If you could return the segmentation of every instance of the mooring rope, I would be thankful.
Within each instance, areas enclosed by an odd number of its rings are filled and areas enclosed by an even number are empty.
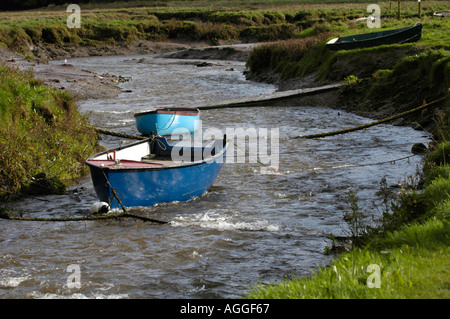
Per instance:
[[[155,220],[150,218],[129,213],[122,212],[115,214],[106,214],[94,216],[70,217],[51,218],[31,217],[25,217],[9,215],[4,213],[0,214],[0,218],[4,219],[26,221],[36,221],[57,222],[80,221],[107,220],[105,219],[121,218],[130,217],[138,219],[149,222],[155,222]],[[156,221],[159,223],[168,223],[166,222]]]
[[[417,111],[424,109],[444,100],[448,98],[449,94],[448,94],[436,100],[429,103],[424,104],[416,108],[406,111],[384,119],[369,123],[349,128],[333,131],[328,132],[309,135],[299,135],[293,138],[307,138],[305,139],[319,138],[336,135],[343,134],[355,131],[360,130],[384,123],[404,116]]]
[[[2,213],[0,210],[0,218],[3,219],[15,220],[26,221],[34,221],[57,222],[80,221],[85,221],[104,220],[108,219],[129,218],[133,218],[141,220],[145,222],[149,222],[161,224],[167,224],[168,222],[155,219],[131,213],[122,207],[123,211],[115,214],[111,213],[93,216],[69,217],[62,217],[56,218],[48,217],[50,218],[36,217],[26,217],[10,215],[3,211]]]
[[[111,131],[99,128],[95,128],[94,126],[94,130],[99,133],[102,134],[108,135],[125,138],[131,139],[135,139],[142,140],[149,138],[145,136],[132,135],[121,133]]]
[[[398,161],[409,159],[415,156],[420,156],[416,154],[412,154],[407,156],[391,160],[388,160],[379,162],[362,164],[353,164],[334,166],[328,169],[338,170],[337,169],[353,168],[362,167],[381,165],[388,164],[394,164]],[[311,170],[313,171],[322,170],[327,170],[327,168],[315,168]]]

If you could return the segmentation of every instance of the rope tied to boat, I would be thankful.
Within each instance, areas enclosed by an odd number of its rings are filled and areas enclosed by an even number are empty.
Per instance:
[[[168,222],[159,221],[135,214],[121,212],[116,214],[105,214],[93,216],[69,217],[50,218],[36,217],[28,217],[16,216],[10,215],[6,213],[0,213],[0,218],[4,219],[26,221],[35,221],[56,222],[81,221],[90,221],[99,220],[114,219],[130,217],[133,218],[148,222],[155,222],[163,224],[168,223]]]
[[[158,144],[159,148],[162,150],[167,150],[167,146],[159,139],[156,137],[162,137],[159,135],[152,135],[149,137],[150,143],[154,144],[154,143]]]
[[[141,140],[148,139],[148,137],[146,136],[131,135],[129,134],[120,133],[99,128],[94,127],[94,130],[98,133],[113,136],[131,139]]]
[[[113,136],[130,139],[143,140],[148,139],[153,143],[158,143],[158,144],[162,150],[167,150],[166,146],[160,139],[155,138],[160,136],[161,135],[142,136],[125,134],[111,131],[99,128],[94,128],[94,130],[98,133]]]

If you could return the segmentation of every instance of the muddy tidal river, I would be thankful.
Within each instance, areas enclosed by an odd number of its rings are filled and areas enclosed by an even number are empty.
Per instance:
[[[237,133],[242,128],[263,138],[248,139],[248,144],[257,143],[253,157],[239,156],[238,150],[247,148],[236,138],[230,146],[236,154],[224,166],[218,178],[208,193],[187,202],[173,202],[145,208],[133,208],[129,211],[170,222],[164,225],[148,223],[133,219],[119,220],[62,222],[0,220],[0,298],[242,298],[257,282],[268,283],[297,275],[305,276],[332,259],[322,251],[329,244],[328,235],[343,236],[349,233],[342,216],[349,210],[349,190],[355,190],[359,199],[359,206],[368,214],[379,215],[376,195],[381,179],[385,178],[388,185],[395,185],[416,172],[422,158],[411,154],[413,143],[425,143],[430,139],[426,134],[407,127],[381,125],[362,131],[320,139],[304,140],[291,138],[299,134],[310,134],[355,126],[372,120],[340,111],[313,105],[305,106],[245,108],[206,110],[201,112],[202,130]],[[230,61],[209,61],[212,66],[198,67],[196,61],[168,59],[147,55],[124,57],[94,57],[69,60],[76,67],[98,73],[129,77],[130,81],[119,84],[124,91],[117,98],[79,102],[80,111],[97,127],[127,134],[138,134],[133,117],[135,112],[162,107],[175,107],[275,92],[275,86],[246,81],[244,75],[245,63]],[[42,217],[89,216],[89,208],[97,200],[90,176],[86,176],[69,187],[67,195],[30,198],[10,205],[24,216]],[[101,143],[109,148],[130,142],[130,140],[105,135]]]

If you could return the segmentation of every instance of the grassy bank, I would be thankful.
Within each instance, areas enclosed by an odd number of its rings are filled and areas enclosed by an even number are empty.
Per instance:
[[[344,28],[336,24],[326,26],[318,25],[309,29],[308,36],[298,39],[290,39],[260,46],[253,51],[247,63],[249,70],[249,78],[256,79],[260,78],[264,80],[267,76],[284,81],[313,75],[317,82],[328,82],[345,81],[348,85],[342,89],[339,100],[335,107],[347,110],[378,119],[400,113],[419,106],[425,101],[430,102],[445,95],[450,84],[450,44],[450,19],[437,19],[433,17],[424,17],[420,20],[423,25],[422,38],[418,42],[399,45],[380,46],[372,48],[354,50],[330,51],[325,44],[326,40],[334,36],[363,33],[369,30],[365,24],[353,25],[346,24]],[[425,114],[418,114],[408,119],[409,123],[416,123],[428,130],[433,130],[435,126],[433,119],[434,111],[430,110]],[[414,25],[417,19],[401,19],[382,19],[383,30]],[[440,109],[444,108],[448,112],[449,102],[438,105]]]
[[[54,12],[42,11],[33,14],[33,18],[24,19],[11,13],[2,14],[5,22],[0,30],[3,45],[11,47],[12,43],[16,43],[17,50],[25,54],[32,54],[31,47],[39,43],[46,45],[71,46],[77,45],[88,46],[107,44],[129,43],[138,40],[165,41],[204,41],[214,44],[224,41],[265,41],[291,38],[301,31],[304,26],[324,20],[312,15],[307,19],[296,11],[284,12],[243,11],[239,9],[217,8],[212,8],[137,8],[117,10],[105,9],[83,9],[81,28],[68,29],[66,25],[67,14],[63,8]]]
[[[86,119],[80,115],[72,96],[68,93],[63,91],[55,91],[34,77],[31,72],[23,71],[0,64],[0,165],[2,169],[0,175],[0,197],[3,202],[19,195],[35,195],[43,193],[64,193],[66,183],[86,173],[84,159],[98,149],[97,138],[93,130]]]
[[[450,275],[448,262],[450,255],[450,243],[448,239],[449,228],[448,221],[431,220],[421,225],[414,225],[392,234],[386,241],[389,248],[382,250],[369,248],[356,250],[352,253],[344,254],[330,266],[314,272],[310,278],[299,278],[267,286],[261,285],[253,289],[248,298],[285,299],[289,298],[350,299],[362,299],[385,298],[389,299],[434,298],[448,299],[450,295],[448,279]],[[420,238],[425,238],[425,242],[419,241]],[[374,271],[379,271],[379,276]]]
[[[279,74],[282,79],[301,77],[316,71],[318,80],[342,80],[349,75],[356,75],[361,78],[371,76],[376,70],[393,68],[401,57],[409,56],[428,48],[449,50],[450,46],[450,20],[427,16],[420,18],[404,18],[400,20],[390,18],[382,19],[382,28],[375,31],[392,29],[411,26],[420,21],[423,26],[422,36],[419,42],[393,46],[386,46],[364,49],[332,52],[325,47],[325,39],[336,37],[370,32],[365,23],[350,23],[341,21],[333,24],[318,24],[304,30],[300,37],[261,46],[255,49],[247,64],[251,72],[274,72]]]
[[[39,46],[48,46],[67,47],[126,44],[139,40],[162,41],[202,41],[214,44],[226,41],[242,41],[246,42],[269,41],[306,37],[325,30],[333,30],[343,32],[356,26],[348,26],[350,20],[365,15],[366,5],[357,0],[352,3],[326,3],[316,4],[312,1],[300,4],[294,1],[259,1],[249,4],[233,1],[214,2],[213,1],[187,1],[149,2],[81,5],[81,28],[68,28],[66,24],[69,15],[64,6],[47,8],[39,10],[16,12],[0,12],[2,23],[0,27],[0,46],[12,48],[23,54],[33,56]],[[428,1],[422,5],[423,16],[431,16],[433,11],[445,8],[447,1]],[[417,7],[409,3],[404,3],[402,9],[402,17],[414,17],[417,13]],[[382,12],[389,16],[396,14],[390,2],[382,3]]]

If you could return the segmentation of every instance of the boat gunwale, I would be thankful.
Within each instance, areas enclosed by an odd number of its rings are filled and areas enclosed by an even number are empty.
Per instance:
[[[118,172],[125,171],[129,172],[134,171],[138,172],[151,171],[159,171],[173,169],[177,169],[196,166],[204,164],[208,164],[223,156],[225,153],[229,145],[229,141],[226,141],[226,137],[222,140],[225,141],[221,151],[213,156],[203,159],[194,161],[184,162],[174,165],[167,166],[163,165],[159,166],[135,167],[116,167],[95,165],[88,161],[95,161],[95,158],[109,153],[114,151],[118,151],[127,148],[135,146],[141,144],[150,142],[150,139],[140,141],[130,144],[112,149],[106,150],[98,153],[91,156],[85,160],[85,164],[91,167],[97,168],[103,171]],[[143,162],[147,164],[151,164],[151,162]],[[138,163],[141,161],[133,161]],[[131,160],[123,159],[129,161]]]
[[[103,168],[107,168],[111,170],[130,169],[138,169],[156,167],[160,167],[164,166],[164,164],[158,163],[139,161],[122,159],[123,160],[106,159],[108,160],[91,159],[87,159],[88,162],[93,166]],[[129,166],[126,166],[118,167],[114,165],[126,165],[128,164],[132,164]],[[133,165],[133,164],[137,165],[142,164],[142,167],[136,166],[130,166]],[[102,165],[102,164],[106,162],[111,165]],[[99,165],[94,163],[97,162],[101,165]]]
[[[189,116],[199,116],[201,111],[197,108],[159,108],[161,109],[152,110],[141,112],[136,113],[135,112],[134,117],[138,117],[151,114],[171,114]]]

